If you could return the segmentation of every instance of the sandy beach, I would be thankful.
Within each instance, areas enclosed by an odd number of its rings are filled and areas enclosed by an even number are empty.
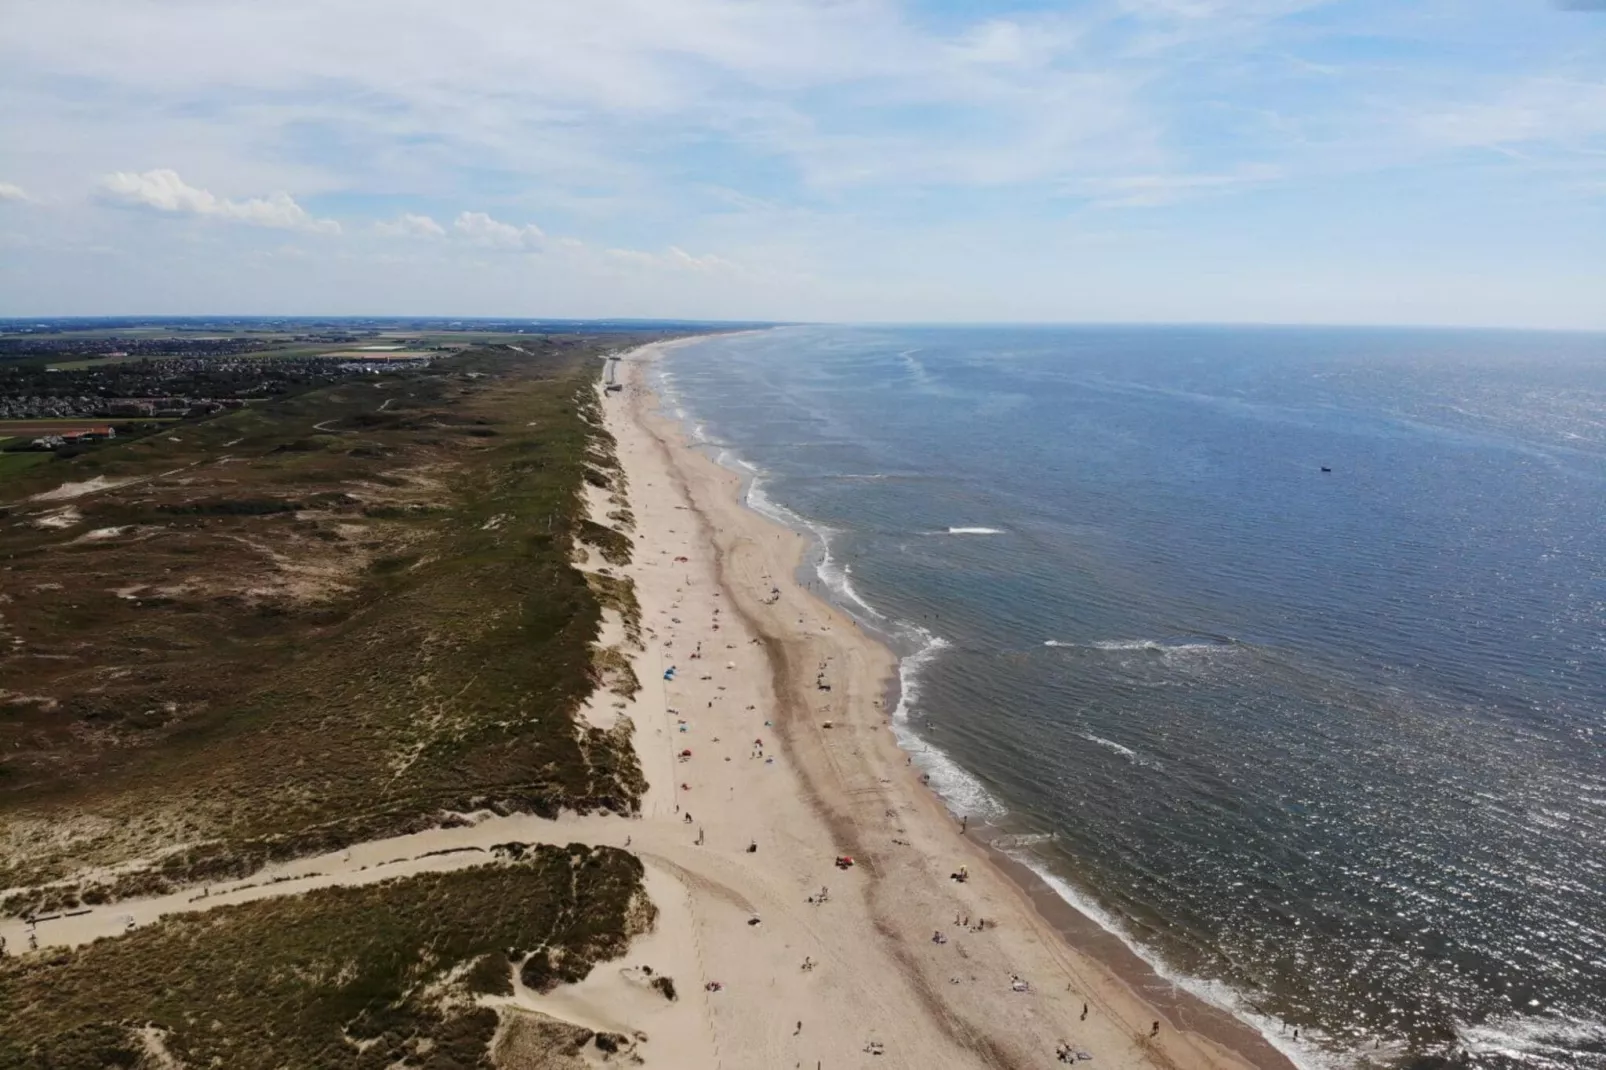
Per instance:
[[[511,840],[608,844],[636,851],[647,866],[649,894],[660,909],[659,925],[621,961],[600,965],[586,981],[543,997],[520,988],[515,1004],[595,1029],[645,1034],[635,1053],[650,1067],[685,1070],[787,1067],[1043,1067],[1088,1060],[1094,1068],[1278,1068],[1290,1065],[1254,1031],[1158,979],[1119,944],[1002,861],[948,813],[892,737],[887,698],[897,665],[890,650],[794,580],[808,541],[743,506],[741,478],[692,446],[646,385],[645,369],[666,347],[652,344],[620,360],[621,392],[603,395],[605,417],[628,481],[634,560],[618,570],[634,578],[641,609],[642,644],[632,647],[611,610],[600,641],[629,652],[642,688],[629,702],[600,689],[582,714],[602,725],[628,715],[649,788],[640,819],[466,815],[473,824],[371,843],[270,868],[246,880],[39,921],[30,933],[42,946],[79,944],[185,910],[483,862],[491,845]],[[680,998],[671,1004],[646,986],[642,967],[673,977]],[[31,931],[9,920],[0,933],[21,949]],[[590,513],[601,522],[611,503],[593,488]]]
[[[1287,1065],[1255,1032],[1155,978],[1129,953],[1097,957],[1079,951],[950,814],[926,787],[889,730],[887,695],[897,667],[891,651],[793,581],[808,542],[743,506],[741,478],[691,446],[645,384],[644,369],[663,349],[649,346],[622,361],[624,391],[605,402],[637,521],[635,574],[647,629],[642,707],[662,701],[663,715],[636,710],[639,752],[654,788],[646,820],[680,825],[703,858],[717,857],[722,882],[762,915],[762,923],[724,931],[702,927],[706,976],[725,985],[711,1002],[712,1038],[725,1066],[1048,1066],[1068,1047],[1101,1066],[1229,1067]],[[839,855],[855,859],[847,870],[832,864]]]

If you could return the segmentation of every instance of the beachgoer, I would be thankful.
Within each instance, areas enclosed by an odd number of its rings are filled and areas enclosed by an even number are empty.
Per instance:
[[[1089,1012],[1088,1004],[1084,1002],[1082,1009],[1080,1020],[1085,1021]]]
[[[799,1035],[801,1031],[802,1025],[801,1019],[797,1023],[794,1033],[794,1036]]]
[[[961,834],[965,835],[968,829],[968,815],[963,815],[961,822]]]
[[[1152,1023],[1150,1035],[1149,1036],[1152,1038],[1157,1036],[1160,1030],[1160,1022],[1157,1020]]]

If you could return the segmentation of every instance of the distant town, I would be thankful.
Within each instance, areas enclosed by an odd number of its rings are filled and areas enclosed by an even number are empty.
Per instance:
[[[582,322],[552,320],[200,318],[145,317],[0,320],[0,453],[70,455],[108,440],[157,432],[175,421],[191,420],[318,388],[351,376],[415,373],[439,357],[476,345],[569,347],[585,336],[624,335],[683,326],[672,323],[633,321]]]

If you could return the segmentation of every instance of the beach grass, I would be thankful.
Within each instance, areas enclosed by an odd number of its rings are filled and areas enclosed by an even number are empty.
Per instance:
[[[346,1068],[488,1068],[499,1017],[480,997],[512,994],[512,974],[531,955],[562,962],[565,976],[585,977],[596,963],[624,954],[630,938],[650,927],[654,914],[643,893],[641,863],[625,851],[572,845],[534,847],[519,851],[520,859],[360,886],[334,888],[171,917],[155,925],[77,949],[0,961],[0,1070],[46,1070],[175,1065],[246,1070]]]

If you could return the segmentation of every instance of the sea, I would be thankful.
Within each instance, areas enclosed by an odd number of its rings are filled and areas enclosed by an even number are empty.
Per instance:
[[[749,504],[816,537],[809,584],[885,637],[903,658],[895,730],[950,806],[1174,982],[1243,1017],[1301,1065],[1606,1069],[1606,335],[1394,329],[1129,326],[924,328],[802,326],[716,337],[673,350],[655,372],[667,405],[720,461],[746,473]]]

